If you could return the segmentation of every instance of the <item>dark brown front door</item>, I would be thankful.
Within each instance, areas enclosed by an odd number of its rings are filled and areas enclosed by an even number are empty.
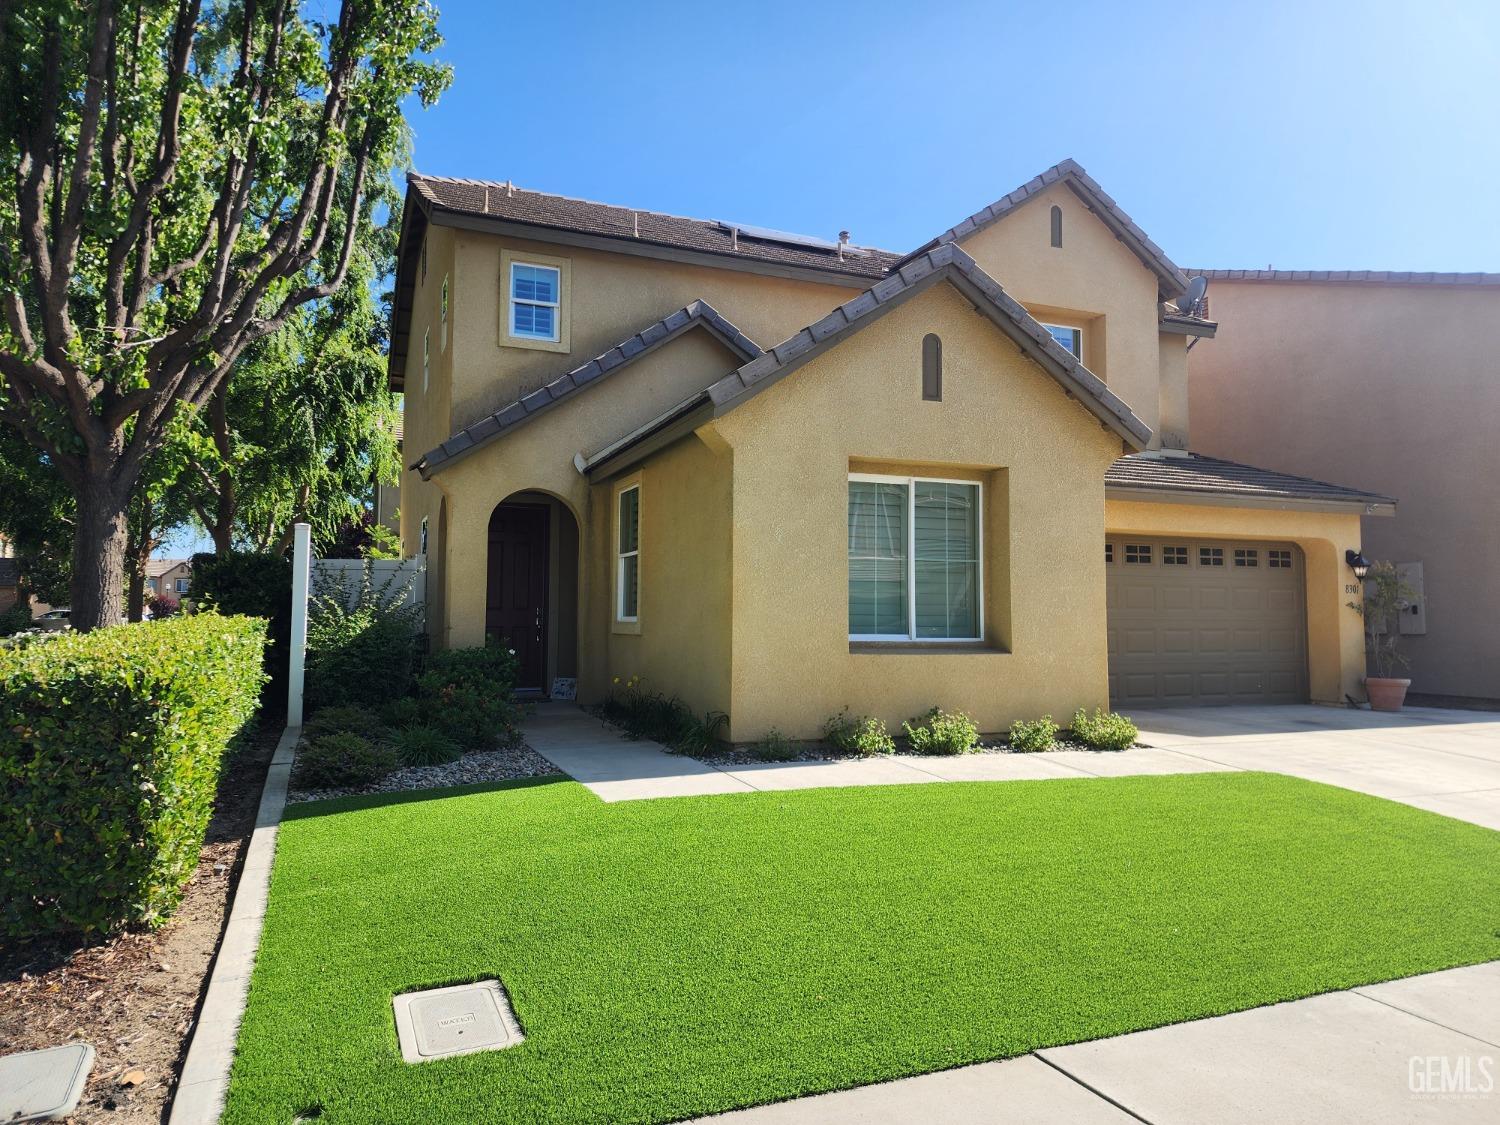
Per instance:
[[[518,688],[539,690],[544,686],[547,630],[549,509],[543,505],[499,504],[489,523],[486,634],[506,641],[515,650],[520,663]]]

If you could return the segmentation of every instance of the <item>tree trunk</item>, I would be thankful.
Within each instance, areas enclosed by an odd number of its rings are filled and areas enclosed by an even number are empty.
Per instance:
[[[102,480],[91,474],[78,490],[73,559],[70,623],[74,629],[84,631],[120,623],[123,611],[127,531],[126,509],[130,490],[114,481]]]
[[[145,582],[148,562],[155,543],[152,526],[154,515],[151,499],[147,496],[140,500],[136,519],[130,522],[127,538],[126,557],[128,583],[127,592],[127,621],[134,623],[143,621]]]

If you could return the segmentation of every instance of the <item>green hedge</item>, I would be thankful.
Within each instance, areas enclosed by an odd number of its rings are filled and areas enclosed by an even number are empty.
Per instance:
[[[0,653],[0,935],[18,938],[57,933],[104,933],[129,925],[157,926],[174,911],[198,860],[226,749],[254,714],[261,685],[266,623],[261,619],[204,614],[62,636]]]

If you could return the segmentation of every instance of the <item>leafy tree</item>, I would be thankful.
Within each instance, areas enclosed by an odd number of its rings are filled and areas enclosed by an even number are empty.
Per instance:
[[[395,434],[398,404],[388,385],[385,360],[388,313],[375,296],[375,282],[393,271],[398,225],[367,226],[356,243],[345,285],[337,294],[299,309],[281,330],[249,347],[199,420],[204,435],[177,486],[221,554],[238,546],[255,551],[283,551],[290,545],[294,523],[309,521],[320,548],[332,543],[340,527],[362,518],[374,481],[394,482],[401,472]],[[381,203],[397,204],[390,180],[382,180]]]
[[[65,481],[57,473],[46,456],[13,431],[0,426],[0,534],[12,544],[21,574],[22,593],[55,605],[66,605],[71,577],[69,561],[73,531],[73,499]]]
[[[76,501],[71,604],[74,625],[87,629],[120,620],[127,506],[150,459],[162,448],[177,417],[211,403],[247,348],[287,325],[301,307],[340,292],[362,227],[371,220],[370,176],[389,165],[401,141],[401,101],[413,94],[429,105],[449,82],[448,70],[427,57],[439,42],[435,10],[427,0],[344,0],[337,6],[284,0],[150,0],[123,6],[112,0],[9,0],[0,7],[0,168],[9,187],[0,202],[0,420],[20,433],[66,481]]]

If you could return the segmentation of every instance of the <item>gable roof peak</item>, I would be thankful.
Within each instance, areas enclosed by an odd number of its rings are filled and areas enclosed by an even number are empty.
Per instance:
[[[1166,301],[1186,292],[1188,282],[1184,274],[1084,169],[1077,161],[1069,157],[1060,161],[1001,198],[962,220],[896,263],[895,269],[940,245],[955,243],[993,224],[1054,185],[1064,184],[1157,276],[1159,294]]]

